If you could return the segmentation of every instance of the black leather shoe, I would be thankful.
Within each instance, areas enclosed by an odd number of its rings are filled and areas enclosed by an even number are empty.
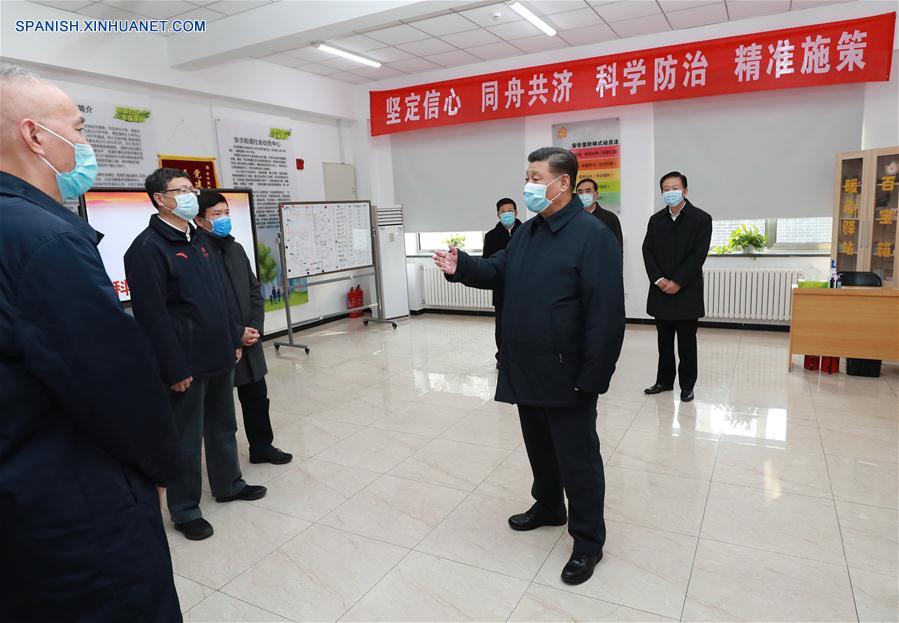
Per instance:
[[[582,554],[574,552],[569,561],[562,570],[561,577],[562,581],[570,585],[577,585],[587,581],[592,577],[596,565],[602,558],[602,552],[597,555]]]
[[[652,386],[648,388],[644,389],[644,393],[650,395],[658,394],[667,391],[673,391],[673,386],[667,386],[657,383]]]
[[[203,518],[199,518],[182,524],[174,524],[175,529],[183,533],[186,538],[190,540],[197,541],[211,537],[214,532],[212,525]]]
[[[267,492],[267,488],[263,486],[251,485],[246,485],[242,491],[236,495],[224,497],[216,498],[216,501],[220,503],[225,503],[237,500],[246,501],[251,501],[263,498]]]
[[[681,390],[681,402],[690,402],[694,400],[694,394],[692,390]]]
[[[259,451],[250,450],[250,463],[254,464],[267,463],[278,465],[286,464],[291,462],[293,458],[292,454],[287,453],[273,446],[271,446]]]
[[[511,516],[508,520],[509,525],[513,530],[520,531],[530,531],[545,526],[564,526],[567,522],[567,517],[564,515],[555,518],[547,517],[532,510],[527,511],[527,512]]]

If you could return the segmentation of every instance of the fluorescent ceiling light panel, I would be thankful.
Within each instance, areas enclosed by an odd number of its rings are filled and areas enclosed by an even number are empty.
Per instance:
[[[535,26],[547,35],[551,37],[556,35],[557,31],[519,2],[510,3],[509,7],[533,25]]]
[[[360,63],[372,67],[377,68],[381,68],[381,63],[346,51],[335,48],[325,44],[319,44],[315,47],[320,50],[334,55]]]

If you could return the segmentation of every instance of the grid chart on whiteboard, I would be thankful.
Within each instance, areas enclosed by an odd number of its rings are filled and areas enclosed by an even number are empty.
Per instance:
[[[367,266],[373,264],[371,238],[370,207],[368,203],[349,202],[343,203],[308,204],[288,204],[283,206],[283,222],[286,260],[288,277],[293,278],[333,272]]]

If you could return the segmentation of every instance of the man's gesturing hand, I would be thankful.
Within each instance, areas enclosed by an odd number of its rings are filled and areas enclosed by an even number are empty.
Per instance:
[[[438,269],[448,275],[453,275],[456,273],[458,262],[458,252],[457,248],[451,246],[448,251],[439,250],[434,253],[432,257]]]

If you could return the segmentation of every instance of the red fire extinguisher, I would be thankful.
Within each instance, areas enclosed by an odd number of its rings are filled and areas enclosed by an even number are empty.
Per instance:
[[[357,309],[364,304],[364,295],[360,285],[357,285],[349,290],[347,294],[347,303],[348,309],[356,309],[356,311],[349,311],[349,318],[358,318],[363,316],[362,311]]]

